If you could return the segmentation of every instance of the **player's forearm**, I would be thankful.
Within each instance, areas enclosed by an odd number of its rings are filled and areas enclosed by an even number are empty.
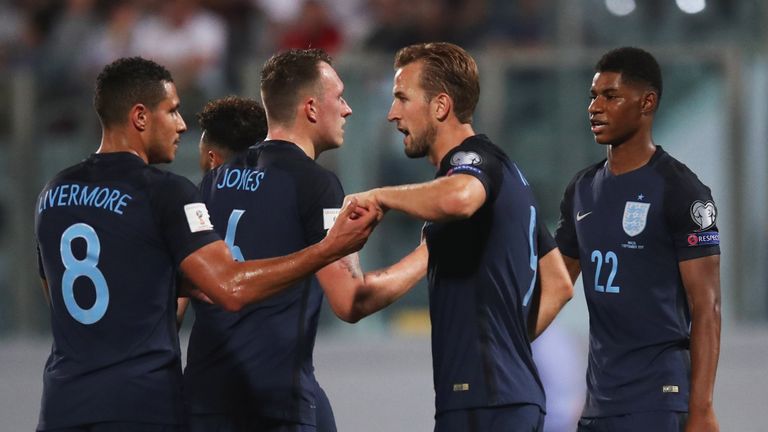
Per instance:
[[[532,341],[542,334],[554,320],[557,315],[562,309],[565,304],[571,299],[572,295],[567,295],[561,292],[555,295],[542,296],[539,312],[533,332],[529,334],[530,340]]]
[[[341,257],[338,252],[330,249],[322,241],[292,254],[286,256],[235,263],[236,271],[231,275],[225,288],[228,298],[222,306],[230,310],[236,311],[249,304],[261,301],[279,293],[283,290]],[[211,298],[218,303],[217,299]]]
[[[533,340],[546,330],[563,307],[573,296],[573,286],[569,272],[566,268],[559,250],[555,248],[539,260],[541,297],[540,295],[538,312],[534,326],[529,330],[529,337]]]
[[[362,248],[378,220],[378,213],[357,206],[357,200],[353,199],[342,210],[333,226],[322,241],[292,254],[280,257],[234,263],[231,253],[223,241],[217,241],[201,248],[183,260],[181,264],[181,271],[214,302],[231,311],[237,311],[246,305],[263,300],[280,292],[291,285],[331,263]]]
[[[217,241],[198,249],[183,260],[180,267],[185,276],[208,297],[215,303],[229,311],[238,311],[248,304],[260,301],[278,293],[292,284],[338,258],[338,252],[321,242],[290,255],[274,258],[241,262],[236,262],[223,241]]]
[[[404,295],[426,275],[428,256],[426,244],[422,244],[412,252],[397,263],[387,268],[366,273],[364,277],[364,287],[357,293],[350,316],[351,321],[355,322],[384,308],[395,302]]]
[[[712,409],[714,385],[720,349],[720,341],[721,319],[719,300],[714,300],[708,303],[692,306],[691,311],[692,318],[691,329],[691,389],[689,403],[689,411],[693,413],[700,412],[705,412]]]
[[[374,193],[383,207],[398,210],[418,219],[430,221],[445,221],[470,218],[486,199],[480,182],[469,176],[456,176],[442,177],[427,183],[413,184],[376,189]],[[478,182],[482,196],[478,197],[477,189],[469,182]]]
[[[691,319],[691,341],[690,345],[691,361],[691,388],[689,402],[689,411],[694,417],[707,416],[714,418],[712,402],[715,378],[719,354],[721,320],[720,309],[720,297],[719,254],[682,261],[679,265],[682,282],[687,296]]]

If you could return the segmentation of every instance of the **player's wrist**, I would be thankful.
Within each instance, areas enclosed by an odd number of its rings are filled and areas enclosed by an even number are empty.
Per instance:
[[[689,415],[707,415],[713,413],[714,409],[712,399],[708,400],[701,401],[691,400],[689,402]]]

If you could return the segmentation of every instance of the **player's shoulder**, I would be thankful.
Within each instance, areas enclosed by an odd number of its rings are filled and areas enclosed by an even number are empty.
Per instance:
[[[456,147],[449,152],[451,165],[469,164],[477,165],[481,163],[483,158],[510,159],[503,149],[491,141],[490,138],[483,134],[478,134],[465,139],[460,145]]]
[[[182,176],[153,166],[147,165],[142,171],[139,177],[139,187],[145,191],[155,202],[160,201],[170,201],[181,196],[187,196],[197,192],[197,187],[188,179]]]
[[[49,189],[53,185],[57,184],[61,182],[78,178],[84,170],[84,166],[85,160],[78,163],[63,169],[57,173],[47,182],[43,188],[43,190]]]
[[[601,161],[592,164],[578,171],[571,179],[566,189],[567,190],[571,190],[575,188],[577,184],[584,182],[591,182],[594,178],[599,170],[606,166],[607,159],[602,159]]]
[[[317,196],[329,193],[333,195],[340,194],[342,197],[344,193],[342,184],[337,175],[332,171],[316,162],[312,161],[312,163],[307,165],[305,169],[300,171],[300,175],[298,183],[299,189],[299,193],[303,196]]]
[[[673,185],[674,187],[669,189],[697,189],[704,188],[709,189],[699,178],[696,173],[685,164],[668,153],[664,149],[659,146],[653,162],[655,171],[664,179],[667,185]]]
[[[144,179],[152,186],[161,186],[172,187],[176,186],[181,187],[194,187],[194,184],[187,178],[178,174],[148,165],[143,172]]]
[[[329,190],[344,192],[340,181],[335,173],[307,155],[303,150],[293,143],[285,141],[273,140],[275,141],[265,141],[249,149],[248,160],[248,165],[264,167],[269,177],[269,169],[277,169],[289,175],[300,196],[306,197],[324,193]],[[258,163],[254,162],[258,159]]]

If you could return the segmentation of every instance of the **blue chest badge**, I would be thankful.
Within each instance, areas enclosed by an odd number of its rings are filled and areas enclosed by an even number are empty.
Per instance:
[[[649,210],[651,203],[646,203],[631,201],[627,201],[625,207],[622,222],[622,226],[625,233],[630,236],[633,237],[643,232],[646,225]]]

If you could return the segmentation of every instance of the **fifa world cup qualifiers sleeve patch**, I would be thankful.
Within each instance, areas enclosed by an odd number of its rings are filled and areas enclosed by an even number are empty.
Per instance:
[[[204,203],[192,203],[184,205],[184,210],[189,227],[192,233],[211,230],[213,229],[208,210]]]
[[[342,209],[336,208],[323,208],[323,219],[324,229],[327,230],[331,229],[335,222],[341,210]]]
[[[687,243],[689,247],[708,246],[719,245],[719,232],[715,228],[717,216],[717,208],[712,200],[703,201],[697,200],[692,203],[690,210],[690,217],[698,228],[687,235]]]

